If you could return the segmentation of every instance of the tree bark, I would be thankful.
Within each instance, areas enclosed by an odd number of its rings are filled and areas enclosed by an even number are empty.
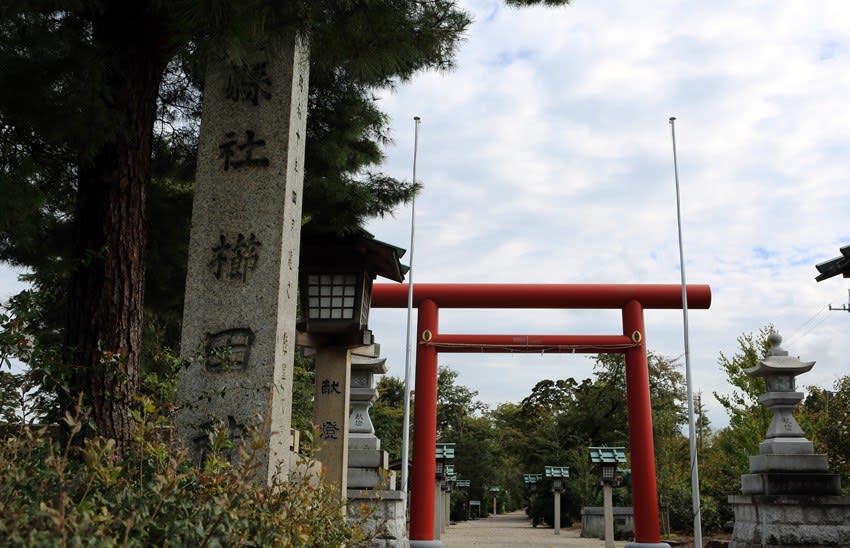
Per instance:
[[[139,364],[144,294],[145,196],[149,175],[153,128],[157,111],[157,95],[167,57],[157,43],[156,23],[131,1],[125,6],[114,6],[93,23],[94,39],[99,46],[105,69],[108,111],[116,120],[117,126],[97,148],[92,158],[80,157],[74,239],[74,264],[72,269],[64,337],[63,360],[69,368],[68,393],[60,397],[65,410],[72,410],[80,394],[99,435],[115,439],[120,449],[125,449],[131,438],[132,424],[128,409],[139,389]]]

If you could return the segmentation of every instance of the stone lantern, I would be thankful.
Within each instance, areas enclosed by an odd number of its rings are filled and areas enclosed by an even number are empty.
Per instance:
[[[814,454],[813,443],[807,439],[792,413],[793,409],[805,396],[796,390],[795,376],[810,371],[815,362],[805,362],[790,356],[781,346],[782,337],[772,333],[768,339],[770,346],[767,356],[754,367],[744,371],[747,375],[765,378],[766,392],[758,398],[773,414],[766,438],[759,446],[759,455],[749,457],[749,474],[742,475],[742,494],[728,497],[736,513],[731,548],[774,547],[850,546],[850,497],[841,496],[840,475],[828,472],[827,456]]]
[[[561,494],[564,489],[563,479],[569,478],[569,467],[563,466],[545,466],[544,471],[545,477],[551,479],[552,483],[552,491],[554,495],[554,534],[560,535],[560,520]]]
[[[626,462],[625,449],[621,447],[604,447],[589,447],[590,462],[598,466],[603,493],[603,514],[605,538],[605,548],[614,548],[613,487],[617,480],[617,465]]]
[[[299,277],[301,316],[300,330],[325,339],[332,338],[337,340],[348,337],[354,343],[371,344],[371,335],[367,333],[373,279],[378,275],[402,283],[407,268],[399,262],[406,250],[376,240],[368,232],[361,230],[351,235],[341,236],[311,231],[305,227],[302,236]]]
[[[837,494],[840,490],[837,475],[831,474],[811,476],[811,472],[827,472],[827,456],[815,455],[813,443],[807,439],[793,415],[793,409],[804,397],[804,393],[796,391],[795,377],[810,370],[816,362],[804,362],[795,357],[789,356],[787,351],[781,348],[782,336],[772,333],[768,339],[770,347],[766,358],[760,361],[756,367],[744,370],[747,375],[765,378],[766,392],[759,397],[759,401],[772,412],[773,416],[764,441],[759,444],[759,455],[749,457],[751,474],[742,477],[742,493],[747,494],[790,494],[798,488],[795,481],[790,481],[789,471],[804,473],[809,481],[818,483],[806,485],[805,489],[815,488],[818,492]],[[772,471],[781,471],[778,476]]]
[[[316,426],[320,444],[316,455],[325,470],[326,481],[338,489],[341,497],[346,497],[348,489],[348,463],[352,369],[352,356],[356,353],[374,361],[371,366],[378,370],[382,367],[368,323],[373,279],[378,275],[401,283],[406,268],[399,261],[405,250],[376,240],[368,232],[361,230],[342,236],[310,229],[308,224],[302,231],[299,274],[300,320],[298,327],[298,344],[315,352],[315,390],[312,422]],[[355,414],[355,429],[364,428],[371,433],[372,427],[367,413]],[[366,387],[359,388],[367,388],[366,393],[356,392],[355,404],[361,405],[365,396],[368,407],[373,392]],[[359,382],[364,379],[359,370],[353,379]],[[288,293],[296,288],[284,288]]]
[[[435,451],[436,462],[435,477],[435,492],[436,494],[434,502],[435,506],[435,539],[439,540],[441,534],[445,531],[448,524],[447,511],[450,505],[450,495],[448,489],[448,478],[454,474],[454,465],[448,463],[455,458],[455,443],[437,443]]]

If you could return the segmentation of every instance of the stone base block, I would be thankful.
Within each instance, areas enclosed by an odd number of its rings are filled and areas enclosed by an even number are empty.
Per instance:
[[[444,544],[439,540],[410,540],[410,548],[444,548]]]
[[[387,451],[379,450],[349,449],[348,458],[348,467],[373,468],[388,468],[388,455]]]
[[[350,488],[347,492],[348,498],[348,515],[350,520],[359,519],[364,508],[371,513],[367,519],[365,525],[368,531],[375,536],[369,548],[410,548],[410,543],[407,536],[405,509],[406,505],[406,494],[400,491],[388,490],[377,490],[363,491]]]
[[[759,452],[763,455],[767,454],[800,455],[812,455],[814,452],[814,447],[812,442],[800,437],[791,437],[787,438],[774,438],[768,439],[760,443],[759,448]]]
[[[759,495],[754,496],[740,495],[733,495],[728,498],[734,509],[735,519],[733,538],[729,548],[787,548],[794,547],[817,548],[850,546],[850,497],[842,496],[820,496],[788,495],[781,496]]]
[[[350,467],[348,468],[347,485],[349,489],[376,489],[395,490],[395,473],[385,469]]]
[[[581,511],[582,526],[580,536],[583,538],[604,538],[605,531],[604,514],[604,507],[583,507]],[[634,533],[633,512],[633,507],[613,507],[614,530],[616,539],[618,534],[629,533],[628,538],[632,538]]]
[[[742,476],[742,494],[749,495],[838,495],[841,491],[840,478],[838,474],[826,473],[783,473],[746,474]]]
[[[377,451],[381,449],[381,441],[373,434],[349,434],[348,445],[349,451],[356,450],[368,450]]]
[[[819,472],[823,473],[828,472],[828,464],[826,455],[795,455],[763,454],[765,455],[749,456],[749,471],[753,473],[776,472]]]

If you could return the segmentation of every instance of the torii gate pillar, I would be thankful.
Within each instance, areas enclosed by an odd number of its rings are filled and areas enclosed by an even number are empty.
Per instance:
[[[425,548],[430,544],[421,542],[433,540],[435,512],[435,483],[436,465],[437,389],[438,372],[437,351],[433,345],[417,344],[414,413],[413,467],[410,518],[410,539],[419,541],[415,545],[421,548]],[[428,341],[438,329],[438,309],[434,300],[425,300],[418,305],[417,341]],[[442,548],[442,543],[436,541],[433,546]]]
[[[639,302],[632,300],[623,307],[622,314],[624,335],[629,336],[638,345],[625,351],[626,382],[628,423],[632,477],[635,541],[626,546],[633,547],[670,547],[666,543],[660,544],[660,537],[655,458],[647,349],[645,342],[643,308]]]

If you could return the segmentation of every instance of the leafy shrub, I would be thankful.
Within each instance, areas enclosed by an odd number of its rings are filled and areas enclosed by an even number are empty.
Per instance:
[[[233,446],[221,432],[211,434],[210,451],[202,470],[192,466],[185,450],[174,448],[165,419],[157,414],[152,399],[143,398],[133,413],[137,424],[129,452],[120,455],[112,440],[94,437],[81,444],[79,438],[84,422],[80,417],[64,417],[73,439],[61,447],[44,428],[36,430],[23,426],[17,435],[7,435],[0,448],[0,543],[9,546],[357,546],[368,542],[361,522],[347,522],[339,493],[321,482],[292,476],[267,487],[254,482],[256,466],[251,453],[264,442],[255,435],[235,450],[239,455],[233,465],[221,456]]]

